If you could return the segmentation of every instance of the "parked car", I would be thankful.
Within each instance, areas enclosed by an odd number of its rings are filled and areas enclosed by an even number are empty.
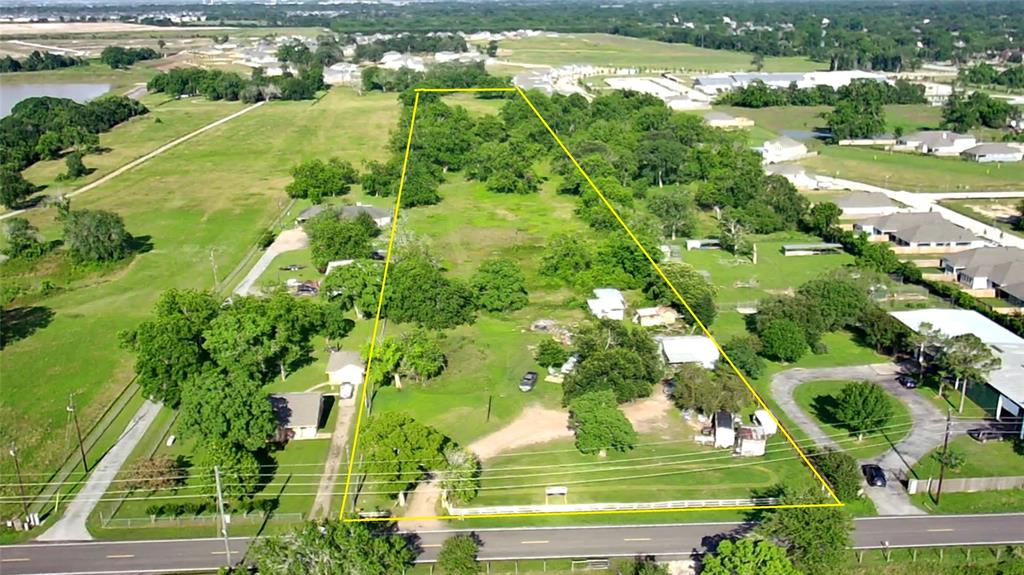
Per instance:
[[[869,486],[878,487],[886,487],[887,483],[884,471],[877,465],[871,464],[862,466],[862,471]]]
[[[904,387],[908,389],[914,389],[918,387],[918,382],[915,378],[906,374],[900,374],[897,379],[900,384]]]
[[[537,372],[532,371],[528,371],[522,378],[519,385],[519,389],[524,392],[528,392],[532,390],[535,386],[538,378]]]
[[[297,271],[301,270],[305,268],[305,266],[296,264],[292,264],[290,265],[284,266],[279,269],[282,271]]]
[[[1004,433],[998,430],[987,428],[976,428],[968,430],[968,435],[972,438],[981,443],[985,443],[989,441],[1001,441],[1004,437]]]
[[[342,383],[339,389],[339,395],[341,399],[349,399],[353,397],[354,393],[354,386],[350,383]]]

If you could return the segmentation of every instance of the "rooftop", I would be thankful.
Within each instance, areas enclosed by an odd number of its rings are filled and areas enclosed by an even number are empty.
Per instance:
[[[854,225],[862,227],[869,226],[882,231],[891,233],[906,242],[920,243],[973,241],[979,239],[973,233],[946,220],[938,212],[909,212],[897,213],[863,220]]]
[[[335,351],[330,354],[327,365],[326,372],[329,373],[337,371],[349,365],[364,366],[361,355],[355,351]]]
[[[963,154],[976,156],[979,155],[1003,155],[1008,154],[1013,155],[1021,153],[1021,149],[1017,148],[1001,143],[985,143],[969,148],[963,152]]]
[[[292,428],[305,427],[317,427],[321,416],[322,394],[314,392],[304,392],[300,393],[291,393],[273,394],[268,397],[279,426]]]
[[[919,142],[925,144],[930,148],[934,148],[952,146],[957,140],[974,139],[974,137],[969,135],[948,131],[942,131],[928,130],[916,132],[905,136],[899,141],[908,142]]]
[[[663,336],[656,338],[660,343],[664,356],[669,364],[692,363],[698,363],[707,368],[712,368],[721,355],[714,342],[709,337],[698,335],[689,336]]]
[[[885,194],[877,192],[872,192],[856,191],[840,196],[833,201],[839,208],[862,208],[891,207],[896,205],[894,201]]]

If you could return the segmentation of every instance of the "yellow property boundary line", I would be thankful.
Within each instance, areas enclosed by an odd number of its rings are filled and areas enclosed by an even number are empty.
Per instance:
[[[757,392],[671,282],[657,263],[543,117],[523,90],[519,88],[421,88],[416,90],[398,190],[393,213],[389,241],[363,385],[361,390],[356,424],[346,477],[340,518],[344,522],[358,522],[412,520],[467,519],[463,516],[445,515],[406,517],[397,518],[393,517],[345,518],[345,508],[349,499],[352,475],[364,408],[371,365],[378,335],[386,283],[390,264],[402,194],[406,176],[419,101],[421,93],[481,92],[516,92],[531,109],[558,145],[652,266],[708,338],[751,393],[760,407],[767,411],[785,437],[833,500],[829,503],[786,504],[751,506],[698,507],[637,510],[599,510],[595,511],[511,513],[476,516],[472,518],[546,516],[601,515],[698,511],[841,507],[845,505]]]

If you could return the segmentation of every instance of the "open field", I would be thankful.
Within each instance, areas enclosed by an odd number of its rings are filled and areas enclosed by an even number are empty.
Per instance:
[[[794,392],[794,399],[805,412],[815,419],[824,433],[836,439],[854,438],[843,443],[847,452],[857,459],[869,459],[881,454],[906,437],[910,430],[912,419],[905,405],[890,395],[889,399],[894,408],[894,414],[885,429],[866,434],[863,439],[859,441],[837,422],[831,412],[835,404],[835,398],[843,387],[852,382],[848,381],[817,381],[803,384],[797,387]]]
[[[47,471],[65,455],[61,440],[67,429],[64,407],[68,393],[74,392],[84,426],[93,420],[132,376],[131,357],[117,346],[117,331],[132,327],[147,317],[155,300],[165,288],[208,288],[214,285],[213,259],[222,278],[241,261],[261,231],[286,203],[282,191],[291,165],[305,158],[342,155],[356,162],[382,156],[388,131],[396,120],[398,109],[392,96],[356,96],[351,91],[335,90],[316,102],[276,102],[217,128],[76,199],[75,207],[112,209],[124,217],[128,230],[153,245],[151,250],[138,256],[119,272],[78,290],[75,286],[35,302],[53,312],[52,320],[32,335],[3,349],[4,383],[2,414],[4,439],[18,437],[25,471]],[[32,210],[28,215],[48,239],[58,236],[51,209]],[[55,350],[60,350],[60,361],[49,361]],[[37,394],[41,382],[47,392]]]
[[[1005,233],[1020,235],[1024,234],[1023,232],[1015,228],[1013,224],[1021,217],[1017,207],[1024,200],[1016,199],[992,200],[946,200],[939,203],[945,207],[990,225],[997,227]]]
[[[736,52],[700,48],[687,44],[671,44],[648,40],[604,34],[566,34],[555,36],[540,36],[514,40],[502,40],[499,44],[499,58],[512,62],[548,65],[585,64],[609,67],[638,67],[658,69],[684,70],[694,72],[735,71],[753,69],[751,63],[752,55]],[[793,71],[810,71],[821,69],[823,65],[803,58],[793,57],[781,58],[765,57],[763,70],[772,72]]]

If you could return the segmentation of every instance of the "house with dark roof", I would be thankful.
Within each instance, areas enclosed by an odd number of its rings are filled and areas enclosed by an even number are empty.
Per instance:
[[[949,255],[942,258],[940,264],[945,275],[950,279],[959,283],[965,291],[979,297],[996,297],[1006,299],[1013,305],[1019,307],[1024,306],[1024,249],[999,246],[1001,247],[985,247]]]
[[[343,206],[340,211],[339,216],[343,219],[353,219],[363,214],[369,215],[379,227],[385,227],[391,223],[392,212],[387,210],[364,204],[357,204],[353,206]]]
[[[273,412],[278,424],[278,431],[273,440],[283,443],[292,440],[303,440],[316,438],[323,410],[323,395],[315,392],[300,392],[294,393],[270,394],[269,399]]]
[[[937,212],[906,212],[866,219],[854,222],[854,230],[866,234],[870,241],[890,241],[895,253],[950,253],[983,247],[987,242],[969,231],[946,220]]]
[[[1001,162],[1020,162],[1024,157],[1024,149],[1001,143],[985,143],[967,149],[962,152],[961,156],[968,160],[982,163]]]

